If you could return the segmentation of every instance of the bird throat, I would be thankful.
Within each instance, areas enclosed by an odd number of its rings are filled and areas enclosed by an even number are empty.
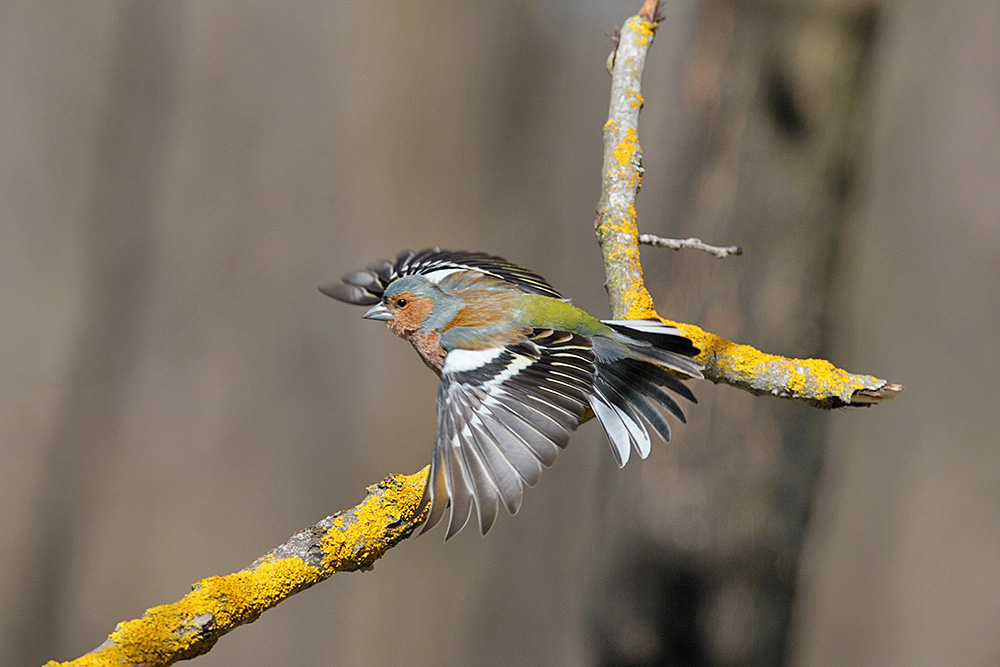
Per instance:
[[[440,344],[440,334],[435,331],[425,331],[420,329],[400,334],[411,343],[421,358],[428,367],[440,376],[446,353]]]

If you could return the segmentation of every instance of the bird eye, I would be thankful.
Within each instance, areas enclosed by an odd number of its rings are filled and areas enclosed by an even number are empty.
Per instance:
[[[408,300],[404,298],[400,298],[395,301],[395,305],[397,308],[401,308],[405,307],[408,303]]]

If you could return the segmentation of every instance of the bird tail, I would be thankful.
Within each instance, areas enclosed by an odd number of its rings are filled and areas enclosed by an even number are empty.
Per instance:
[[[611,320],[602,322],[618,334],[612,338],[595,337],[596,369],[594,391],[588,402],[607,434],[614,457],[620,467],[626,465],[633,447],[641,458],[646,458],[651,448],[651,439],[645,425],[649,425],[665,443],[670,441],[671,427],[658,408],[663,408],[683,423],[686,419],[683,410],[669,390],[695,403],[696,397],[681,380],[702,377],[702,366],[693,358],[701,351],[676,328],[668,326],[657,320]]]

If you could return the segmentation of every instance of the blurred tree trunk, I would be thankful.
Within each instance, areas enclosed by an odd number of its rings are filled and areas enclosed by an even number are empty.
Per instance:
[[[124,4],[118,13],[114,35],[115,45],[104,113],[79,232],[83,268],[81,298],[84,314],[70,353],[56,416],[43,447],[42,467],[43,491],[35,496],[33,505],[21,509],[32,518],[20,556],[12,606],[3,624],[7,635],[18,638],[9,657],[13,664],[34,664],[51,657],[44,652],[57,637],[73,570],[91,533],[105,495],[108,462],[114,459],[121,442],[121,422],[128,396],[125,388],[136,363],[143,297],[148,282],[153,233],[162,168],[169,145],[178,57],[177,45],[164,36],[179,20],[177,8],[169,4],[149,8]]]
[[[655,249],[645,251],[647,280],[661,315],[699,323],[720,334],[779,354],[825,357],[838,256],[842,251],[865,122],[867,88],[865,79],[878,16],[870,3],[709,1],[703,4],[687,67],[685,120],[639,129],[648,156],[649,137],[662,132],[684,136],[672,156],[671,185],[651,195],[655,173],[648,174],[639,212],[640,230],[679,237],[697,236],[711,243],[744,245],[746,256],[721,262],[691,252],[674,257],[666,274]],[[825,414],[806,407],[753,397],[727,388],[698,390],[702,402],[666,456],[656,456],[628,474],[617,494],[618,502],[637,508],[634,520],[612,533],[619,556],[607,564],[594,616],[601,664],[776,665],[784,661],[802,546],[824,445]],[[703,304],[702,311],[690,312],[691,304]]]
[[[846,665],[1000,665],[1000,419],[996,388],[1000,359],[995,350],[1000,320],[1000,90],[997,66],[1000,61],[1000,2],[973,0],[960,3],[897,3],[888,6],[880,35],[870,138],[866,143],[865,195],[859,202],[851,254],[843,256],[845,275],[881,278],[876,286],[868,278],[843,291],[850,318],[836,342],[838,358],[893,374],[908,386],[906,395],[889,410],[872,410],[859,419],[831,419],[829,457],[800,586],[793,645],[796,663],[818,667]]]

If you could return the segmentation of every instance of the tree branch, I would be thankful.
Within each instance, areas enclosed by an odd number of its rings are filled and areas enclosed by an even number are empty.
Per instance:
[[[655,313],[652,300],[643,282],[638,247],[638,236],[634,203],[642,178],[642,157],[637,134],[638,118],[643,102],[641,94],[641,76],[648,48],[652,41],[656,24],[639,16],[629,18],[617,34],[616,48],[608,62],[612,77],[611,97],[608,121],[604,125],[604,154],[602,170],[602,192],[595,221],[595,229],[604,258],[606,285],[613,316],[617,319],[654,317]],[[648,6],[642,8],[652,17],[657,8]]]
[[[801,401],[816,407],[829,409],[850,406],[866,406],[892,399],[903,390],[903,386],[871,376],[849,373],[822,359],[803,359],[789,358],[760,351],[749,345],[737,344],[690,324],[660,320],[677,327],[702,350],[698,358],[704,365],[704,376],[715,383],[725,383],[758,395],[769,395]]]
[[[414,516],[427,480],[428,468],[412,475],[394,475],[368,488],[366,498],[354,508],[332,515],[292,536],[286,543],[272,550],[245,569],[229,575],[210,577],[193,584],[191,593],[174,603],[151,608],[140,618],[121,623],[97,649],[73,661],[62,663],[50,661],[47,667],[59,665],[87,667],[131,665],[137,667],[165,666],[209,652],[220,637],[239,626],[251,622],[283,600],[340,572],[371,569],[378,558],[406,537],[426,519],[426,512]]]
[[[608,61],[612,84],[609,118],[604,127],[604,155],[602,173],[602,193],[597,209],[595,229],[604,258],[607,289],[613,317],[617,319],[656,318],[676,326],[702,350],[698,358],[705,366],[705,377],[717,383],[726,383],[759,395],[770,395],[802,401],[820,408],[869,405],[892,399],[903,390],[902,386],[868,375],[851,374],[822,359],[794,359],[762,352],[748,345],[737,344],[692,325],[667,321],[658,315],[643,280],[638,247],[641,238],[638,232],[635,202],[643,175],[641,149],[638,138],[638,120],[642,106],[641,77],[646,55],[657,28],[658,1],[647,0],[639,15],[630,18],[617,34],[616,49]],[[725,249],[706,246],[715,251],[737,254],[738,247]],[[680,245],[704,245],[695,238]],[[659,237],[644,235],[647,243]]]

